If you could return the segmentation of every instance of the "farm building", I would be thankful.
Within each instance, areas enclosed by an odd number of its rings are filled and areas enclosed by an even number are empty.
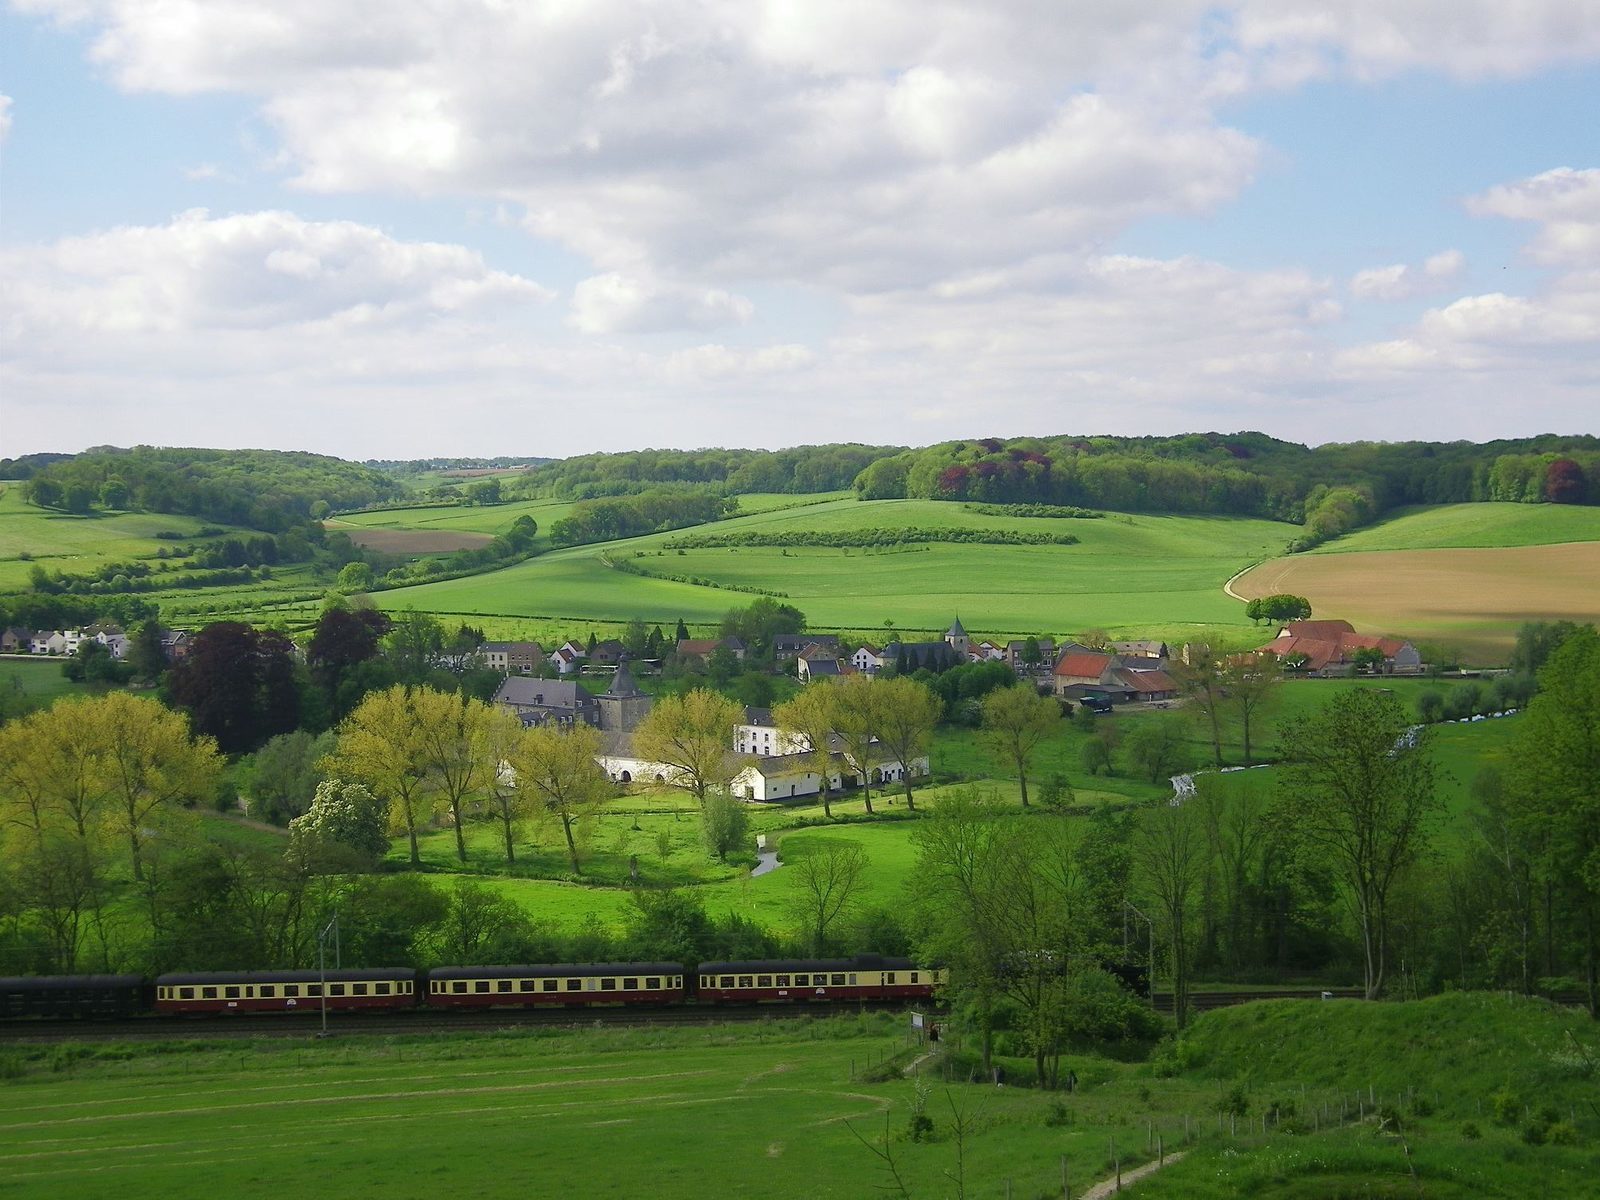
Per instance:
[[[1377,669],[1380,673],[1416,673],[1422,669],[1421,655],[1410,642],[1400,639],[1358,634],[1349,622],[1341,620],[1313,620],[1286,623],[1273,640],[1260,647],[1258,652],[1271,653],[1287,664],[1301,664],[1297,667],[1313,675],[1349,670],[1363,651],[1376,651],[1384,657]]]

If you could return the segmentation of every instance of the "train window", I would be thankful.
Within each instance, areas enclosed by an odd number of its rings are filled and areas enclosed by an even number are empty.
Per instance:
[[[300,992],[299,985],[295,984],[286,984],[283,988],[283,996],[287,998],[294,998],[299,996]]]
[[[757,978],[757,987],[770,988],[772,985],[772,977],[768,975],[762,975]]]
[[[855,973],[851,973],[848,977],[848,983],[853,986],[857,984],[857,977]]]
[[[674,976],[672,979],[672,987],[677,988],[681,988],[683,985],[682,976]]]
[[[275,998],[277,988],[273,985],[262,985],[258,990],[259,998]]]
[[[322,985],[319,983],[306,984],[306,995],[309,997],[320,997],[322,994]]]
[[[809,980],[809,976],[805,974],[797,974],[793,976],[794,985],[803,987],[808,985]]]
[[[790,975],[779,975],[775,977],[776,986],[781,987],[786,987],[790,986]]]
[[[237,986],[228,986],[224,988],[224,997],[230,999],[236,999],[241,997],[241,988]]]
[[[614,978],[604,978],[600,980],[600,990],[605,991],[613,991],[617,989],[617,980]]]
[[[582,979],[570,979],[566,981],[567,991],[582,991]]]
[[[659,990],[661,986],[661,979],[658,977],[647,977],[645,981],[645,986],[647,990]]]
[[[363,996],[368,993],[368,988],[366,983],[355,983],[351,985],[351,995]]]
[[[531,979],[519,980],[519,990],[522,992],[532,992],[536,990],[536,981]]]
[[[623,979],[623,990],[638,990],[638,977],[627,977]]]
[[[202,987],[202,998],[209,999],[216,999],[218,996],[218,989],[213,986]]]
[[[733,976],[722,976],[720,979],[720,988],[733,988],[735,980]]]
[[[546,979],[542,981],[541,990],[545,992],[554,992],[558,990],[559,985],[559,981],[555,979]]]
[[[832,975],[831,980],[833,986],[840,986],[845,984],[845,975],[840,973],[836,973]]]
[[[452,985],[452,991],[456,994],[465,994],[468,990],[468,986],[466,981],[454,981]]]
[[[341,996],[345,995],[345,985],[341,983],[335,983],[330,985],[327,993],[331,996]]]
[[[481,994],[488,993],[490,989],[488,980],[479,980],[474,983],[474,993]]]
[[[190,1000],[194,999],[195,991],[194,987],[180,987],[178,991],[180,999]]]
[[[738,987],[743,988],[749,988],[753,986],[753,977],[749,976],[740,976],[738,979]]]
[[[408,982],[403,982],[400,986],[400,990],[401,994],[408,995],[412,993],[413,987],[412,983]]]
[[[507,993],[513,991],[513,981],[508,979],[504,979],[497,981],[497,991],[501,993]]]
[[[374,985],[373,990],[374,995],[386,996],[390,994],[390,984],[386,982],[379,982]]]
[[[915,970],[910,973],[910,983],[915,984],[919,982],[919,973]]]

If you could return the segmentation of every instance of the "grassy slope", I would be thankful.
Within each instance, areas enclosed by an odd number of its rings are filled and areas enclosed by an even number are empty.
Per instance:
[[[1286,527],[1278,523],[1230,518],[1133,516],[1087,521],[992,517],[966,512],[960,505],[927,501],[841,501],[756,514],[717,524],[715,532],[796,529],[839,530],[888,526],[999,528],[1075,533],[1081,546],[939,545],[880,550],[747,548],[674,552],[661,549],[672,533],[556,552],[504,571],[381,594],[383,607],[504,616],[709,621],[749,599],[741,593],[624,574],[604,567],[600,554],[635,555],[644,569],[782,591],[819,628],[879,628],[888,620],[901,630],[943,630],[955,612],[980,636],[1106,628],[1177,637],[1198,627],[1236,627],[1236,638],[1250,639],[1240,606],[1219,591],[1229,575],[1281,546]]]
[[[862,1079],[866,1063],[915,1053],[902,1019],[878,1015],[695,1029],[534,1030],[518,1033],[174,1043],[99,1047],[19,1047],[6,1053],[0,1148],[8,1196],[112,1195],[135,1198],[190,1194],[200,1174],[215,1194],[243,1197],[325,1194],[329,1178],[357,1195],[649,1195],[669,1200],[753,1194],[852,1199],[877,1192],[886,1179],[856,1134],[875,1140],[888,1128],[910,1197],[954,1194],[953,1110],[976,1118],[964,1147],[966,1196],[1056,1197],[1066,1168],[1074,1194],[1110,1174],[1112,1146],[1125,1168],[1148,1157],[1157,1134],[1170,1151],[1192,1135],[1188,1156],[1139,1184],[1137,1195],[1191,1197],[1583,1197],[1593,1195],[1595,1031],[1586,1018],[1536,1003],[1489,996],[1448,996],[1406,1005],[1272,1001],[1207,1014],[1184,1037],[1176,1075],[1079,1051],[1066,1059],[1081,1085],[1071,1096],[938,1080],[938,1062],[927,1064],[932,1139],[912,1144],[903,1133],[916,1088],[893,1072]],[[1388,1103],[1409,1091],[1429,1098],[1435,1115],[1406,1119],[1413,1180],[1404,1148],[1369,1120],[1319,1132],[1245,1134],[1245,1125],[1275,1099],[1332,1117],[1370,1087]],[[1577,1117],[1578,1147],[1531,1146],[1478,1114],[1500,1090]],[[1218,1128],[1215,1099],[1235,1083],[1247,1092],[1248,1116],[1233,1135]],[[1466,1120],[1480,1124],[1481,1142],[1460,1137]],[[1023,1062],[1006,1059],[1012,1080],[1028,1077]]]
[[[0,589],[26,588],[33,565],[79,575],[109,562],[153,557],[161,548],[173,549],[178,543],[155,538],[156,532],[173,531],[190,540],[206,522],[185,515],[153,513],[74,515],[33,506],[24,500],[21,483],[0,484]],[[23,554],[31,555],[31,560],[18,558]]]
[[[530,500],[487,506],[427,506],[341,514],[327,522],[328,528],[336,530],[347,527],[371,529],[464,532],[494,535],[508,530],[516,519],[525,515],[534,519],[542,531],[569,512],[572,504],[564,501]]]
[[[1385,550],[1406,550],[1440,548],[1479,548],[1529,546],[1600,540],[1600,507],[1503,503],[1479,503],[1436,506],[1416,506],[1396,510],[1378,523],[1329,542],[1312,552],[1322,554]]]
[[[1355,1109],[1357,1093],[1400,1108],[1417,1177],[1413,1182],[1399,1139],[1379,1132],[1372,1121],[1335,1132],[1299,1137],[1279,1135],[1239,1150],[1214,1141],[1140,1187],[1139,1195],[1196,1198],[1247,1196],[1275,1198],[1324,1196],[1553,1197],[1593,1196],[1594,1144],[1600,1125],[1593,1107],[1598,1045],[1594,1024],[1580,1013],[1529,1000],[1459,993],[1406,1004],[1270,1002],[1219,1011],[1201,1018],[1183,1040],[1178,1059],[1190,1065],[1186,1075],[1244,1083],[1256,1114],[1273,1098],[1288,1097],[1306,1115],[1336,1093]],[[1498,1128],[1491,1118],[1493,1097],[1504,1090],[1535,1111],[1548,1105],[1564,1122],[1575,1117],[1580,1146],[1526,1146],[1515,1128]],[[1483,1140],[1463,1139],[1461,1129],[1468,1121],[1477,1126]],[[1408,1096],[1425,1096],[1434,1112],[1416,1111]]]

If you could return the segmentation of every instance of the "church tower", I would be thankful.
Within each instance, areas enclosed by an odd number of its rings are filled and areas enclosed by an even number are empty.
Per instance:
[[[599,713],[599,728],[605,732],[631,733],[652,708],[652,699],[641,691],[628,668],[627,661],[624,657],[619,663],[615,674],[606,692],[597,697]]]
[[[964,658],[970,648],[970,640],[960,621],[958,615],[944,637],[945,642],[958,652]]]

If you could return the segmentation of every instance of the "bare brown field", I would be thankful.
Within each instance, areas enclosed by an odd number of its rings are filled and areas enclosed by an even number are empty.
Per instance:
[[[481,533],[442,531],[374,529],[341,524],[336,527],[338,532],[344,533],[358,546],[396,555],[413,555],[451,552],[482,547],[492,540],[491,535]]]
[[[1317,617],[1347,619],[1360,630],[1451,644],[1484,664],[1503,660],[1521,623],[1534,620],[1600,621],[1600,541],[1556,545],[1502,548],[1397,550],[1282,558],[1263,563],[1231,581],[1230,591],[1245,599],[1285,592],[1308,597]]]

